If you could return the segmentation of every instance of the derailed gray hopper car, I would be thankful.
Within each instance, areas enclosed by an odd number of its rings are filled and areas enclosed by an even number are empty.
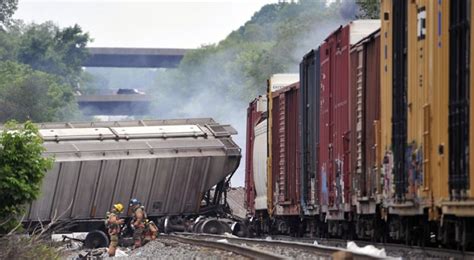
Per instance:
[[[119,202],[125,205],[127,210],[128,203],[131,198],[137,198],[146,206],[149,217],[157,218],[162,216],[196,214],[203,210],[203,198],[214,185],[221,186],[236,171],[241,157],[241,150],[230,137],[237,132],[230,125],[220,125],[211,119],[184,119],[182,120],[155,120],[73,123],[51,123],[39,124],[40,134],[44,140],[45,156],[51,156],[55,158],[54,168],[45,175],[40,197],[30,205],[26,221],[31,222],[41,221],[47,222],[53,219],[81,222],[76,220],[89,220],[91,225],[96,220],[103,220],[113,204]]]

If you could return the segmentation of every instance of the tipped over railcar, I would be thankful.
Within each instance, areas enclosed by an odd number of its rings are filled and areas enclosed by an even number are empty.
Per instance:
[[[209,118],[199,119],[155,120],[67,123],[43,123],[38,125],[45,149],[44,156],[53,157],[55,161],[53,168],[47,172],[43,181],[40,197],[29,206],[25,219],[28,224],[43,223],[54,221],[69,223],[68,231],[88,231],[96,229],[103,229],[103,220],[114,203],[127,204],[131,198],[137,198],[146,208],[148,217],[156,221],[167,216],[181,216],[203,214],[211,212],[223,212],[223,200],[230,178],[238,167],[241,157],[241,150],[231,137],[238,133],[229,125],[222,125]],[[126,208],[123,217],[128,213]]]

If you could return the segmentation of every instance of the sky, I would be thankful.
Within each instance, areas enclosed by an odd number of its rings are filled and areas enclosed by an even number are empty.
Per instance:
[[[160,48],[196,48],[204,44],[216,43],[223,39],[230,33],[246,22],[257,11],[265,4],[278,2],[278,0],[210,0],[206,1],[188,0],[117,0],[19,0],[19,7],[13,18],[39,23],[46,21],[52,21],[62,27],[78,24],[95,39],[89,46],[96,47],[137,47]]]

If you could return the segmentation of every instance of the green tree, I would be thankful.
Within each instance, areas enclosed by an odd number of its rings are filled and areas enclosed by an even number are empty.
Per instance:
[[[82,64],[88,56],[86,46],[90,39],[88,34],[83,32],[78,25],[61,29],[52,23],[48,22],[41,24],[32,24],[26,25],[18,19],[7,26],[7,30],[0,30],[0,101],[2,105],[0,109],[0,122],[11,119],[41,121],[70,120],[78,118],[79,112],[72,92],[84,81],[83,77]]]
[[[42,72],[31,69],[28,65],[21,64],[10,61],[0,62],[0,104],[3,104],[0,108],[0,123],[13,119],[20,121],[32,120],[36,122],[53,121],[69,119],[75,116],[77,112],[77,105],[71,88],[63,83],[58,77]]]
[[[17,10],[18,0],[1,0],[0,3],[0,27],[2,27],[8,24],[15,11]]]
[[[33,69],[60,76],[64,81],[74,87],[79,83],[82,71],[82,64],[89,55],[86,46],[90,39],[88,33],[84,33],[80,26],[76,25],[62,29],[50,22],[40,24],[31,24],[22,28],[18,46],[16,59],[18,62],[30,65]]]
[[[0,198],[1,196],[0,205],[0,233],[4,233],[10,230],[18,218],[24,211],[23,205],[30,203],[40,195],[40,190],[43,178],[45,174],[52,166],[53,160],[42,156],[44,149],[42,145],[42,140],[39,136],[36,126],[30,122],[20,125],[14,122],[9,122],[4,127],[0,135]]]

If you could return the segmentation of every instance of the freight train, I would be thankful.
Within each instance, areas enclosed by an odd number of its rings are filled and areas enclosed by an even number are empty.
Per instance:
[[[318,46],[302,58],[299,76],[287,84],[279,84],[283,75],[275,75],[268,82],[268,92],[250,103],[247,116],[246,199],[251,234],[273,233],[319,237],[334,237],[428,245],[474,249],[474,171],[471,167],[474,132],[470,125],[474,115],[474,106],[470,106],[473,62],[471,28],[474,12],[474,5],[471,1],[381,0],[381,20],[358,20],[336,29]]]

